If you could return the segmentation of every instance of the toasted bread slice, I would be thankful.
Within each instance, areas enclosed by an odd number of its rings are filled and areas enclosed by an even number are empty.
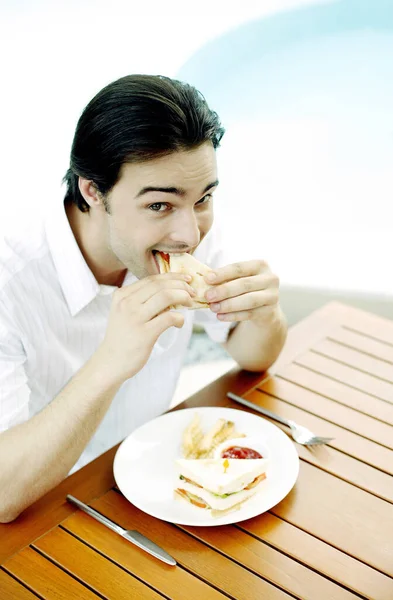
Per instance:
[[[213,270],[202,263],[191,255],[186,253],[180,254],[168,254],[161,252],[156,252],[155,257],[161,274],[171,272],[189,274],[192,278],[190,285],[195,291],[196,295],[192,300],[192,306],[187,307],[191,309],[208,308],[209,305],[205,298],[205,293],[210,286],[205,281],[204,276]]]

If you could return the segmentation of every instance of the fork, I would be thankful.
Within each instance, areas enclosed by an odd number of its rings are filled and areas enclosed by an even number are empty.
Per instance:
[[[326,444],[335,438],[317,436],[307,428],[298,424],[291,420],[286,419],[239,396],[228,391],[227,396],[234,401],[273,419],[290,428],[293,439],[298,443],[307,446],[313,446]]]

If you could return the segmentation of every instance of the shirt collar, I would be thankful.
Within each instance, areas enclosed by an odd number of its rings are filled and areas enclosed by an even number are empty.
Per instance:
[[[71,315],[74,316],[78,313],[99,295],[106,295],[112,293],[118,287],[99,284],[86,262],[75,238],[66,213],[64,202],[50,210],[45,220],[45,227],[48,245],[58,276],[61,287]],[[128,271],[123,285],[132,283],[138,279]]]
[[[57,205],[50,211],[45,220],[45,227],[48,244],[58,276],[60,285],[66,300],[69,309],[72,316],[74,316],[96,297],[99,291],[99,285],[87,264],[81,252],[73,233],[66,214],[63,201],[60,206]]]

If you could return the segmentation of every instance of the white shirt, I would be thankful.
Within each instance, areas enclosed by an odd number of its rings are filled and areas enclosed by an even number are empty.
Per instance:
[[[0,432],[26,421],[50,403],[73,376],[93,354],[103,339],[106,329],[114,286],[99,285],[86,263],[75,239],[62,203],[58,204],[43,222],[23,229],[17,233],[7,234],[0,242]],[[191,336],[193,322],[201,324],[215,341],[224,343],[232,324],[219,322],[209,309],[193,311],[184,310],[185,323],[182,329],[171,328],[160,336],[147,363],[136,375],[121,386],[102,422],[72,470],[75,471],[123,439],[134,429],[168,409],[177,383],[183,359]],[[214,268],[224,264],[224,257],[218,246],[217,233],[214,226],[197,249],[195,257]],[[123,285],[133,284],[138,279],[128,271]]]

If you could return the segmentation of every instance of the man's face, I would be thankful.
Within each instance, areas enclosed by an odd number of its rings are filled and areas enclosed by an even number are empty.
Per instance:
[[[211,143],[207,142],[195,149],[175,152],[163,157],[142,163],[124,164],[118,181],[106,198],[110,212],[105,214],[107,233],[108,248],[124,266],[140,279],[144,277],[158,272],[152,251],[159,250],[169,253],[193,252],[212,226],[213,218],[213,209],[212,194],[218,183],[215,151]]]

